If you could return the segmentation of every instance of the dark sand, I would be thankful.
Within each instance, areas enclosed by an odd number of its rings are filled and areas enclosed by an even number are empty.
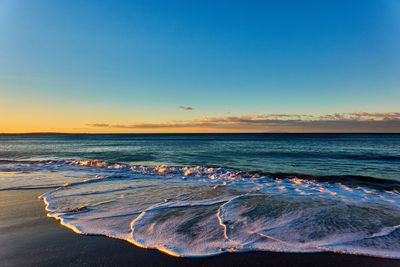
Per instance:
[[[228,253],[218,256],[203,258],[176,258],[151,249],[141,249],[127,242],[102,236],[89,236],[76,234],[71,230],[60,225],[58,221],[47,217],[42,200],[38,200],[38,196],[50,189],[44,190],[24,190],[0,191],[0,266],[91,266],[180,266],[291,266],[400,266],[400,261],[396,260],[328,253],[312,253],[308,254],[260,252],[242,253]]]

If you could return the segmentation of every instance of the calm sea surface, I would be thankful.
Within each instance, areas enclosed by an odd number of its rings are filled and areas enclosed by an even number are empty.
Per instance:
[[[57,218],[77,233],[98,234],[124,239],[138,246],[156,248],[166,253],[183,256],[205,256],[228,252],[256,250],[302,252],[330,251],[395,258],[400,258],[400,134],[118,134],[92,135],[70,134],[64,135],[0,135],[0,190],[28,190],[32,188],[48,188],[49,192],[42,196],[52,217]]]

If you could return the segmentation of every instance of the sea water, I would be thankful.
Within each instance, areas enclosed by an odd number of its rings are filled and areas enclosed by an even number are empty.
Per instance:
[[[141,247],[154,248],[175,256],[206,256],[229,252],[256,251],[309,252],[326,251],[393,258],[400,258],[400,134],[111,134],[107,135],[0,135],[0,190],[28,190],[34,188],[47,188],[48,192],[39,197],[46,203],[49,216],[60,220],[62,224],[80,234],[99,234],[125,240]]]

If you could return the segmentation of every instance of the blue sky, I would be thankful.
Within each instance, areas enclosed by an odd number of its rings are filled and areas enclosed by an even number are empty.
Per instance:
[[[0,110],[14,115],[1,122],[5,131],[19,129],[72,131],[94,123],[126,124],[131,123],[155,123],[177,120],[193,120],[206,117],[243,116],[250,114],[305,114],[317,116],[325,114],[358,112],[383,113],[400,111],[400,2],[395,0],[371,1],[172,1],[15,1],[4,0],[0,5]],[[193,110],[178,109],[180,105],[193,107]],[[60,126],[60,120],[64,121],[64,126]]]

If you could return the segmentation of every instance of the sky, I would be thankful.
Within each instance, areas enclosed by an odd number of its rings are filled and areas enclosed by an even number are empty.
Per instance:
[[[400,132],[400,0],[266,1],[150,1],[85,1],[1,0],[0,6],[0,133],[49,132],[76,132],[87,133],[130,132],[134,133],[153,132]]]

